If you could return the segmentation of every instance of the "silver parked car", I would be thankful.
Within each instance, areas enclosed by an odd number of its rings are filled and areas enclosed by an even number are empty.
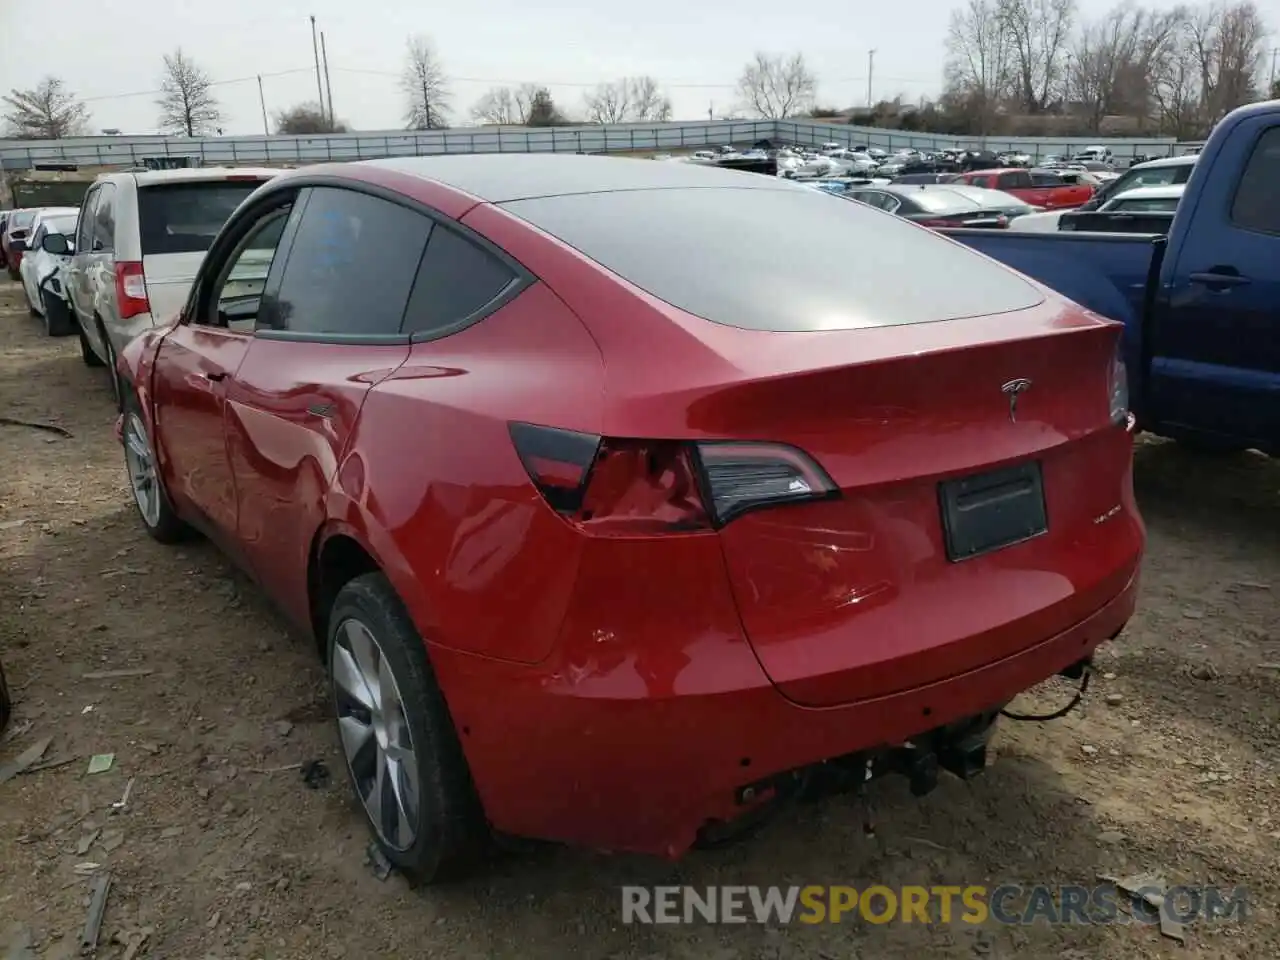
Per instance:
[[[197,168],[105,174],[98,178],[87,193],[80,210],[73,255],[66,271],[66,283],[86,365],[107,365],[116,389],[115,356],[135,335],[174,316],[184,305],[192,282],[210,244],[230,215],[255,189],[280,171],[264,168]]]

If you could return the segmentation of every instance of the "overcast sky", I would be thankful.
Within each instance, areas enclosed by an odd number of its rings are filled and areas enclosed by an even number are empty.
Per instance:
[[[864,103],[867,94],[868,50],[876,47],[873,75],[874,97],[936,95],[941,87],[943,48],[948,12],[960,0],[918,0],[810,5],[769,0],[650,0],[643,4],[513,0],[483,0],[454,4],[391,0],[310,0],[306,6],[273,5],[267,0],[116,0],[106,5],[80,0],[0,0],[0,91],[34,86],[44,74],[57,74],[90,106],[92,129],[119,128],[128,133],[156,133],[155,89],[159,86],[163,55],[179,47],[214,79],[227,133],[261,133],[263,124],[255,75],[262,74],[268,114],[316,96],[309,14],[325,32],[336,116],[363,130],[403,128],[404,100],[397,83],[409,34],[430,36],[451,79],[454,123],[467,122],[470,105],[490,86],[532,81],[546,85],[569,115],[581,114],[583,93],[600,81],[636,74],[652,74],[672,98],[676,120],[727,114],[735,104],[734,84],[746,60],[758,49],[780,53],[803,51],[819,81],[818,103],[841,107]],[[1107,9],[1110,0],[1084,0],[1085,9]]]

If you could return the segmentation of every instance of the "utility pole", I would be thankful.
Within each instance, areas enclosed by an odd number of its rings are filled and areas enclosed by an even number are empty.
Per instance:
[[[323,67],[325,86],[325,90],[328,103],[328,119],[330,130],[329,132],[333,132],[335,125],[334,111],[333,108],[329,68],[327,60],[327,51],[325,43],[325,35],[322,31],[320,34],[321,52]]]
[[[315,15],[310,15],[310,20],[313,42],[313,51],[317,86],[318,102],[322,115],[324,114],[325,104],[322,82],[320,60]]]
[[[264,131],[264,135],[270,135],[267,113],[265,105],[265,98],[263,90],[262,76],[259,74],[257,78]]]
[[[1272,52],[1272,62],[1270,76],[1270,88],[1268,92],[1269,95],[1275,95],[1276,91],[1277,75],[1277,61],[1280,56],[1280,47],[1273,47]]]
[[[867,84],[866,105],[869,109],[873,104],[872,98],[873,88],[873,76],[875,49],[868,50],[868,73]]]
[[[708,117],[709,121],[714,122],[714,102],[709,100],[708,113]]]

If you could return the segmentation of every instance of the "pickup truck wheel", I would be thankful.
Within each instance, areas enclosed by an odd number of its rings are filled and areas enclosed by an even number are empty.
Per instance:
[[[176,543],[188,538],[190,529],[174,512],[164,487],[153,443],[136,397],[130,392],[124,403],[122,437],[130,485],[139,515],[148,534],[160,543]]]
[[[103,363],[94,350],[83,329],[78,329],[79,342],[82,359],[85,365],[89,367],[101,367]]]
[[[53,337],[67,336],[75,331],[75,326],[70,316],[69,308],[63,300],[45,288],[41,290],[41,295],[46,335]]]
[[[488,843],[489,833],[450,713],[432,671],[423,641],[385,575],[371,572],[352,579],[337,594],[329,620],[328,652],[332,693],[339,735],[352,787],[378,845],[388,860],[414,883],[434,883],[459,877],[473,865]]]

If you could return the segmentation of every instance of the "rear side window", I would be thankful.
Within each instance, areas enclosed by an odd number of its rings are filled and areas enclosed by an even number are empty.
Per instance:
[[[1231,218],[1235,224],[1248,230],[1265,233],[1280,234],[1280,127],[1272,127],[1261,136],[1252,153],[1240,181],[1233,204]]]
[[[1130,198],[1117,200],[1109,209],[1111,210],[1129,212],[1175,212],[1178,202],[1177,198]]]
[[[441,333],[467,320],[501,296],[517,278],[515,273],[497,257],[453,230],[438,226],[433,229],[411,294],[402,332],[418,334]]]
[[[82,206],[81,213],[77,227],[75,242],[77,251],[88,252],[91,247],[96,211],[96,202],[100,192],[100,188],[93,188],[87,194]]]
[[[1028,176],[1030,176],[1033,186],[1040,187],[1051,187],[1061,184],[1065,179],[1057,174],[1043,173],[1033,173]]]
[[[264,181],[211,181],[148,185],[139,188],[138,195],[141,248],[144,256],[207,251],[218,232],[238,206]]]
[[[345,336],[383,336],[399,334],[410,293],[434,224],[428,217],[387,200],[349,190],[325,187],[313,189],[302,214],[284,270],[273,316],[273,327],[293,332]]]
[[[115,212],[115,198],[117,189],[114,183],[106,182],[100,187],[94,215],[92,246],[95,251],[107,253],[114,251]]]
[[[903,219],[886,217],[855,202],[839,202],[807,187],[779,183],[777,187],[642,190],[570,195],[511,201],[500,206],[558,238],[645,291],[689,313],[729,326],[766,331],[823,331],[910,324],[1019,310],[1041,303],[1040,291],[1008,268]],[[760,224],[768,224],[772,235],[805,238],[801,243],[754,243],[743,239],[759,235]]]

